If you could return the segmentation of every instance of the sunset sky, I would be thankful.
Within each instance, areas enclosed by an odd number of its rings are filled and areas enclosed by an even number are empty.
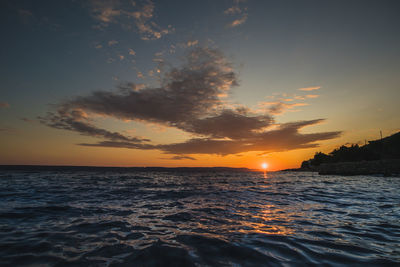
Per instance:
[[[284,1],[239,0],[165,1],[82,0],[44,1],[3,0],[0,4],[0,30],[2,38],[0,54],[0,164],[82,165],[103,166],[218,166],[260,168],[263,162],[267,162],[271,170],[297,167],[317,151],[328,152],[338,146],[349,143],[361,144],[380,137],[379,130],[385,137],[400,130],[400,1]]]

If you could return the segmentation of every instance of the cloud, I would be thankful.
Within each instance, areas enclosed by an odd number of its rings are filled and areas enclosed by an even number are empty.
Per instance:
[[[222,155],[235,154],[243,152],[254,151],[275,152],[296,149],[317,147],[316,141],[331,139],[340,136],[340,132],[330,132],[307,134],[300,134],[299,129],[322,122],[324,120],[311,120],[309,121],[303,121],[281,125],[278,130],[272,130],[250,135],[250,137],[243,139],[231,140],[202,139],[198,138],[189,140],[185,142],[158,146],[159,148],[165,152],[173,154],[217,154]]]
[[[300,88],[297,90],[304,91],[311,91],[318,90],[322,87],[320,86],[315,86],[313,87],[308,87]]]
[[[228,109],[224,109],[221,113],[215,116],[192,120],[183,124],[180,128],[188,132],[195,133],[195,134],[208,136],[214,138],[228,138],[237,139],[246,138],[254,132],[265,127],[270,126],[273,120],[269,115],[258,115],[254,116],[233,110]]]
[[[197,160],[194,158],[189,156],[177,155],[169,158],[162,158],[160,159],[175,160],[186,160],[184,159],[191,160]]]
[[[137,91],[131,90],[127,90],[115,92],[97,91],[86,97],[78,97],[73,100],[64,103],[59,107],[63,110],[71,110],[78,109],[116,118],[126,120],[141,120],[176,126],[191,120],[195,117],[209,114],[211,110],[221,104],[218,95],[229,90],[231,86],[237,85],[236,77],[231,66],[225,59],[219,51],[208,49],[195,49],[188,56],[186,64],[180,69],[173,69],[165,75],[161,87],[155,88],[148,88]]]
[[[139,71],[138,73],[137,71],[137,78],[143,79],[144,77],[143,73]]]
[[[224,11],[224,14],[228,15],[232,15],[239,14],[242,12],[241,8],[240,8],[237,6],[233,6],[229,8]]]
[[[152,40],[161,38],[161,37],[174,31],[173,27],[169,24],[167,28],[163,28],[156,24],[153,19],[155,6],[152,0],[145,1],[143,5],[139,5],[134,2],[130,2],[115,0],[91,0],[90,3],[92,16],[100,23],[97,27],[102,28],[108,27],[109,24],[119,24],[127,29],[131,29],[133,26],[140,35],[142,40]]]
[[[9,108],[10,107],[9,103],[5,102],[0,102],[0,108]]]
[[[229,24],[229,27],[235,27],[240,25],[244,23],[245,22],[246,22],[248,15],[246,14],[245,13],[242,17],[233,21]]]
[[[151,149],[157,149],[157,147],[153,145],[149,144],[143,144],[139,142],[119,141],[101,141],[97,143],[83,143],[77,144],[81,146],[94,147],[106,147],[119,148],[138,149],[146,150]]]
[[[127,50],[129,51],[129,55],[135,56],[136,54],[136,52],[132,49]]]
[[[274,102],[262,102],[258,105],[262,106],[266,106],[269,113],[273,115],[279,115],[284,113],[289,110],[291,110],[295,107],[303,106],[307,106],[309,104],[305,103],[285,103],[281,101],[278,101]]]
[[[188,47],[196,46],[199,42],[197,41],[199,40],[195,40],[191,41],[188,41],[186,45]]]
[[[117,9],[114,4],[119,4],[119,1],[111,1],[113,0],[108,1],[94,0],[92,2],[91,0],[92,13],[93,17],[101,22],[103,26],[107,26],[110,23],[115,22],[117,18],[121,15],[121,10]]]
[[[116,91],[96,91],[88,95],[75,97],[60,103],[44,117],[40,117],[41,122],[53,128],[72,131],[101,139],[96,143],[82,143],[78,145],[90,147],[110,147],[147,150],[154,149],[183,157],[193,154],[217,154],[221,155],[234,154],[250,151],[262,151],[267,152],[314,147],[318,146],[318,141],[339,137],[340,132],[327,132],[307,134],[299,133],[303,127],[315,125],[324,120],[312,120],[280,124],[276,123],[273,116],[293,107],[307,105],[303,103],[292,103],[274,102],[264,103],[266,108],[257,111],[253,111],[243,106],[233,105],[218,96],[228,94],[230,90],[238,84],[236,74],[233,68],[220,51],[207,48],[195,48],[188,53],[186,59],[180,67],[173,67],[161,74],[159,86],[151,87],[140,84],[128,83],[120,84]],[[99,116],[127,121],[135,121],[149,123],[179,129],[192,135],[192,138],[180,143],[162,144],[156,144],[147,139],[139,137],[133,137],[96,126],[94,118]]]
[[[282,93],[284,94],[276,94],[276,93],[271,96],[267,97],[276,101],[262,102],[258,102],[259,110],[266,110],[269,114],[276,115],[284,114],[286,112],[291,111],[289,112],[301,111],[293,108],[297,107],[306,106],[310,104],[303,102],[297,102],[300,101],[304,101],[304,100],[317,98],[320,96],[316,94],[301,95]]]
[[[108,42],[108,46],[112,46],[118,44],[119,42],[115,40],[111,40],[109,41]]]
[[[312,98],[317,98],[320,96],[318,95],[314,94],[311,94],[307,95],[295,95],[293,96],[295,100],[304,100]]]
[[[228,27],[235,27],[240,25],[246,22],[247,18],[248,18],[247,7],[240,7],[240,3],[243,3],[247,1],[234,0],[234,5],[225,10],[224,13],[225,15],[236,16],[237,18],[230,23],[229,22]]]
[[[307,98],[317,98],[320,96],[315,94],[314,94],[310,94],[305,96]]]
[[[146,88],[145,84],[141,83],[135,83],[130,82],[126,83],[122,83],[117,86],[117,87],[121,92],[138,91],[142,90],[142,89]]]
[[[41,123],[42,123],[53,128],[74,131],[84,135],[101,138],[105,138],[114,141],[119,141],[136,143],[140,143],[151,140],[134,137],[129,137],[121,134],[117,132],[112,132],[105,129],[98,128],[91,123],[86,112],[78,108],[69,108],[61,107],[55,112],[48,112],[46,116],[42,117],[38,117]]]
[[[130,13],[130,15],[134,18],[136,26],[139,32],[142,36],[142,40],[160,39],[163,35],[170,33],[173,29],[169,24],[168,28],[164,29],[158,26],[155,22],[151,21],[155,7],[153,2],[149,0],[140,10]]]

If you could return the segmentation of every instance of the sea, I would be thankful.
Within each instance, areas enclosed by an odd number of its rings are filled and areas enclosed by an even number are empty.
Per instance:
[[[81,169],[65,170],[56,168],[49,170],[24,171],[0,170],[0,266],[348,266],[400,266],[400,177],[319,175],[311,172],[276,172],[266,173],[250,171],[202,170],[131,171],[115,169],[87,170]]]

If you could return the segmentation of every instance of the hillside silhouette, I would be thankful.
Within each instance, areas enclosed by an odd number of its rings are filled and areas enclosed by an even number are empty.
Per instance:
[[[339,148],[335,149],[331,152],[327,154],[321,152],[317,152],[312,159],[307,160],[302,162],[301,169],[308,169],[325,164],[332,163],[351,162],[370,161],[383,160],[400,159],[400,132],[392,135],[378,140],[368,141],[368,144],[361,146],[357,145],[357,144],[349,146],[344,145]]]

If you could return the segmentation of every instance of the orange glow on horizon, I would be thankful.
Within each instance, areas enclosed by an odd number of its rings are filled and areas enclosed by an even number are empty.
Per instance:
[[[232,155],[221,156],[219,155],[189,155],[196,160],[185,159],[181,160],[169,160],[170,156],[167,156],[156,150],[147,150],[143,151],[131,149],[99,147],[85,147],[74,145],[73,144],[89,142],[89,138],[82,136],[67,136],[53,130],[42,132],[41,130],[42,126],[38,126],[34,125],[30,131],[30,139],[25,138],[23,135],[16,135],[8,136],[8,140],[0,138],[0,147],[2,147],[2,155],[0,155],[0,163],[7,165],[62,165],[85,166],[140,167],[146,166],[175,167],[221,167],[248,168],[252,170],[264,171],[262,164],[267,162],[267,172],[279,171],[283,169],[300,167],[302,161],[311,158],[316,152],[316,148],[303,149],[280,152],[271,152],[266,155],[260,155],[260,151],[254,152],[248,152]],[[336,144],[331,144],[322,152],[328,152],[334,148]],[[65,142],[59,142],[60,135],[64,137]]]

